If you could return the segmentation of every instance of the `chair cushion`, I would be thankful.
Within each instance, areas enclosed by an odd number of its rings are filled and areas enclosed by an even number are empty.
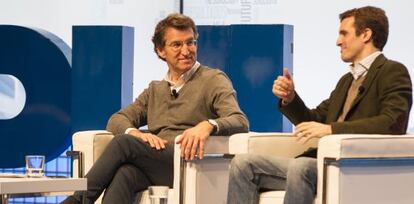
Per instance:
[[[285,191],[268,191],[260,194],[259,203],[260,204],[283,204],[284,197],[285,193]]]

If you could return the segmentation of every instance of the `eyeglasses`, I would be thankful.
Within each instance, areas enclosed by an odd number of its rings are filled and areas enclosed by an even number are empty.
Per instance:
[[[191,39],[192,40],[182,41],[174,41],[167,45],[173,49],[171,50],[178,51],[182,49],[180,48],[182,48],[184,44],[189,48],[194,48],[197,44],[197,40]]]

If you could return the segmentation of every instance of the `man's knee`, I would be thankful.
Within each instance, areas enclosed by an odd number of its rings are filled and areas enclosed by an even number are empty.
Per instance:
[[[151,184],[148,181],[146,176],[136,167],[130,164],[124,164],[119,167],[116,172],[111,182],[111,186],[119,188],[130,189],[131,191],[135,191],[137,187],[137,181],[139,181],[139,184],[145,187]]]
[[[241,154],[239,155],[235,155],[231,162],[231,169],[237,168],[238,169],[245,169],[248,165],[249,167],[250,159],[251,159],[249,155],[247,154]]]
[[[299,157],[301,158],[294,159],[290,164],[288,170],[288,177],[299,178],[303,178],[312,179],[312,180],[316,179],[317,171],[317,163],[316,159],[312,158],[304,157]]]
[[[231,162],[230,173],[234,175],[243,174],[250,174],[252,171],[252,163],[255,159],[255,155],[247,154],[239,154],[241,155],[236,155],[232,160]]]
[[[135,173],[136,169],[137,168],[132,165],[128,164],[123,164],[125,165],[121,165],[118,169],[116,173],[116,176],[119,176],[123,178],[129,178],[127,179],[131,178],[133,173]]]

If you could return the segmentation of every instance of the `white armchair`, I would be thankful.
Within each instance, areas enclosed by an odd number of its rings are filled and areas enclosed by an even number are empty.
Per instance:
[[[73,147],[73,151],[77,151],[81,152],[83,159],[83,163],[81,163],[81,168],[79,168],[79,163],[77,159],[73,160],[73,177],[78,177],[83,174],[86,174],[92,166],[95,161],[97,160],[114,136],[113,134],[107,131],[103,130],[94,130],[90,131],[85,131],[77,132],[73,135],[72,139]],[[149,204],[150,202],[149,200],[148,191],[145,191],[140,194],[139,204]],[[174,198],[174,193],[171,188],[169,192],[168,200],[173,202]],[[102,195],[95,203],[99,204],[101,203]]]
[[[232,154],[257,154],[281,157],[292,158],[302,153],[311,147],[316,147],[318,143],[318,139],[313,139],[308,142],[304,144],[298,143],[291,133],[246,133],[242,134],[238,134],[234,135],[230,138],[229,147],[229,153]],[[260,204],[283,204],[283,202],[285,191],[268,191],[260,194]]]
[[[231,155],[245,153],[249,153],[269,155],[277,155],[283,157],[294,157],[302,153],[310,147],[317,147],[317,140],[312,140],[306,144],[299,144],[292,135],[287,133],[245,133],[235,134],[229,137],[214,136],[210,137],[206,146],[206,155],[205,159],[186,162],[182,160],[184,167],[183,176],[181,176],[181,181],[183,185],[182,194],[180,202],[175,202],[182,204],[208,204],[212,203],[219,204],[225,204],[227,199],[229,169],[229,165],[232,157]],[[260,204],[273,203],[271,204],[283,203],[284,191],[273,191],[260,194]],[[175,146],[176,153],[180,151],[179,146]],[[180,182],[180,179],[174,178],[174,182]],[[177,159],[173,162],[178,165]],[[179,155],[175,155],[175,158],[179,158]]]
[[[315,140],[306,145],[314,146],[318,143],[318,184],[317,197],[314,203],[321,204],[362,204],[373,203],[377,204],[394,203],[405,204],[414,203],[414,195],[412,192],[414,185],[414,135],[346,135],[332,135],[324,137],[319,141]],[[292,157],[296,156],[308,147],[306,147],[296,142],[294,138],[289,136],[289,134],[267,133],[259,133],[255,135],[250,134],[246,135],[241,134],[230,137],[230,153],[235,154],[245,153],[264,154],[271,156]],[[265,204],[269,203],[278,204],[283,204],[284,191],[270,191],[260,194],[260,204]]]
[[[201,200],[209,200],[204,203],[225,203],[227,190],[228,170],[230,159],[223,159],[223,154],[228,152],[228,136],[214,136],[209,139],[205,146],[205,159],[201,160],[197,160],[190,162],[182,162],[180,155],[180,150],[179,145],[176,145],[174,154],[174,187],[169,192],[168,203],[202,203]],[[83,131],[75,133],[72,138],[73,146],[74,151],[82,152],[83,162],[80,169],[77,160],[73,160],[73,176],[77,177],[88,171],[99,157],[107,145],[114,136],[109,132],[101,130]],[[143,191],[139,203],[144,204],[150,203],[147,191]],[[100,197],[95,203],[102,203]],[[201,194],[202,191],[206,193]]]

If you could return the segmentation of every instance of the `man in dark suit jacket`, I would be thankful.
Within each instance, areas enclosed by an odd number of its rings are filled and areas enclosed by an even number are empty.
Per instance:
[[[321,104],[314,109],[307,108],[302,100],[295,91],[293,81],[287,69],[284,69],[283,76],[279,76],[274,82],[273,93],[280,98],[279,107],[283,114],[289,118],[296,126],[294,134],[300,141],[305,142],[312,138],[319,138],[333,134],[350,134],[354,133],[367,134],[402,134],[406,132],[412,101],[412,87],[409,74],[405,66],[398,62],[387,59],[381,52],[386,43],[388,35],[388,20],[383,9],[368,6],[347,11],[340,15],[341,22],[337,44],[341,49],[341,57],[344,62],[349,62],[351,71],[342,77],[328,99],[324,100]],[[263,188],[279,190],[286,189],[284,204],[312,204],[316,193],[317,174],[316,155],[316,149],[312,149],[295,159],[272,158],[255,155],[238,155],[233,159],[230,174],[228,203],[256,203],[258,199],[258,191]]]

